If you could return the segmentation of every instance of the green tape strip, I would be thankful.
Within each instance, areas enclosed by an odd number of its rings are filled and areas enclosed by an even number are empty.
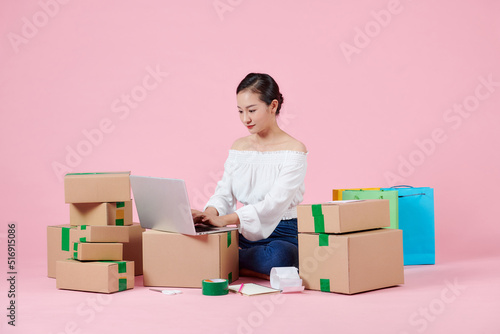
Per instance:
[[[124,226],[124,219],[116,219],[115,222],[116,225],[119,226]]]
[[[87,225],[81,225],[80,228],[80,230],[86,230],[87,229]]]
[[[325,231],[324,220],[324,216],[322,212],[322,209],[321,204],[313,204],[311,207],[314,220],[314,228],[316,233],[324,233]]]
[[[232,283],[230,282],[234,281],[232,279],[232,272],[229,272],[228,275],[228,282]]]
[[[73,244],[73,259],[78,260],[78,247],[79,243],[75,242]]]
[[[86,237],[82,237],[78,240],[82,243],[86,243]]]
[[[320,279],[320,290],[324,292],[330,292],[330,280],[328,279]]]
[[[231,244],[231,231],[227,232],[227,247],[229,248]]]
[[[117,262],[118,264],[118,273],[126,273],[126,262],[122,261]]]
[[[327,234],[319,234],[319,246],[329,246],[329,237],[328,239],[329,235]]]
[[[64,227],[63,226],[61,233],[61,250],[65,251],[69,251],[70,249],[70,228]]]
[[[116,202],[116,208],[121,208],[125,206],[125,202]]]
[[[119,278],[119,291],[123,291],[127,289],[127,278]]]

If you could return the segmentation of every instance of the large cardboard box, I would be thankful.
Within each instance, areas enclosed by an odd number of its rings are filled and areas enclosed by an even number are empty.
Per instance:
[[[394,229],[378,229],[369,231],[341,234],[317,234],[299,233],[298,237],[299,249],[299,274],[306,289],[351,294],[398,285],[404,283],[404,271],[402,237],[402,231]]]
[[[144,230],[138,223],[128,226],[77,226],[63,225],[47,226],[47,261],[48,277],[56,278],[56,261],[73,258],[72,249],[74,242],[118,242],[123,244],[123,260],[135,261],[135,275],[142,275],[142,233]]]
[[[102,260],[119,261],[123,261],[123,244],[119,243],[98,243],[78,242],[74,242],[73,245],[72,254],[73,254],[72,258],[76,260],[85,261],[98,261]]]
[[[70,173],[65,175],[64,180],[65,203],[86,203],[109,202],[122,202],[131,200],[130,179],[130,172],[114,172],[110,173]]]
[[[91,262],[83,262],[70,259],[57,261],[56,266],[57,273],[56,283],[57,289],[66,289],[93,292],[110,293],[134,288],[134,261],[113,261]]]
[[[359,200],[357,201],[337,201],[320,204],[302,204],[297,206],[298,233],[344,233],[356,231],[366,230],[390,226],[390,209],[388,200]]]
[[[123,226],[128,225],[132,225],[133,216],[132,205],[132,201],[124,201],[126,202],[103,203],[69,203],[70,211],[70,225],[90,225],[94,226],[111,225]]]
[[[204,279],[217,278],[228,279],[230,283],[239,278],[238,245],[238,230],[195,236],[151,230],[146,230],[143,234],[143,254],[144,286],[159,286],[200,288]]]

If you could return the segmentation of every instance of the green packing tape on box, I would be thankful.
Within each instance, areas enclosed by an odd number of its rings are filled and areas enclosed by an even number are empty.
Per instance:
[[[118,280],[119,286],[119,291],[123,291],[127,289],[127,278],[119,278],[119,282]]]
[[[328,279],[320,279],[320,290],[323,292],[330,292],[330,280]]]
[[[319,234],[319,246],[329,246],[329,235],[327,234]]]
[[[61,230],[61,250],[65,251],[69,251],[70,249],[70,228],[64,227]]]
[[[214,296],[227,295],[229,290],[228,289],[228,280],[224,279],[220,279],[218,278],[216,279],[206,279],[202,281],[202,294],[205,295],[210,296]]]
[[[313,217],[314,221],[314,227],[315,233],[324,233],[325,231],[324,216],[322,212],[322,208],[321,204],[313,204],[311,207]]]

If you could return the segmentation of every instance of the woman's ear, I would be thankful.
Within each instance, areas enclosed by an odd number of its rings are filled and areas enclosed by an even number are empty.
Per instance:
[[[274,113],[276,113],[278,106],[279,103],[278,100],[274,99],[275,100],[272,100],[270,105],[268,106],[271,108],[271,112]]]

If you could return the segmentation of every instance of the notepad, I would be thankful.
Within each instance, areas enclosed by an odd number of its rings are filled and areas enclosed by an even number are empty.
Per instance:
[[[264,294],[277,293],[281,292],[281,290],[275,289],[265,286],[259,284],[251,283],[245,283],[241,289],[240,293],[244,295],[250,296]],[[237,285],[231,285],[228,287],[230,291],[234,292],[238,292],[241,286],[240,284],[235,284]]]

